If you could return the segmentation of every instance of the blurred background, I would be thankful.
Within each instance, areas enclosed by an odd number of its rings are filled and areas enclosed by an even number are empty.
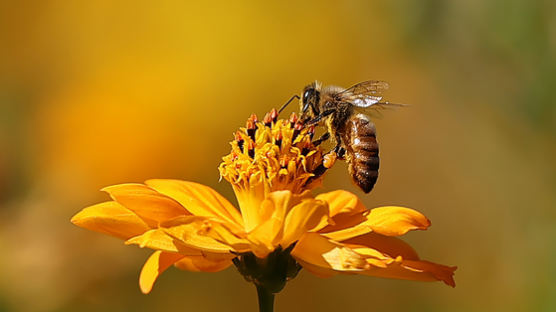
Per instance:
[[[276,311],[556,311],[556,56],[556,4],[552,1],[501,0],[473,1],[414,0],[410,1],[355,1],[269,2],[217,1],[205,2],[99,1],[0,1],[0,311],[257,311],[255,289],[232,268],[216,274],[183,272],[173,268],[161,276],[151,295],[140,294],[137,276],[150,251],[124,245],[119,240],[75,227],[68,220],[83,207],[109,199],[99,188],[123,182],[141,182],[149,178],[174,178],[195,181],[211,186],[234,201],[230,186],[218,180],[217,165],[229,149],[228,141],[251,113],[262,114],[280,105],[314,79],[346,87],[362,80],[377,79],[390,82],[389,100],[412,106],[383,113],[376,122],[381,151],[381,176],[372,194],[364,195],[351,184],[344,165],[334,167],[320,192],[341,188],[358,193],[369,208],[390,203],[418,209],[431,219],[433,226],[426,232],[409,233],[406,237],[425,259],[458,267],[455,289],[436,283],[424,283],[353,276],[319,279],[304,271],[277,296]]]

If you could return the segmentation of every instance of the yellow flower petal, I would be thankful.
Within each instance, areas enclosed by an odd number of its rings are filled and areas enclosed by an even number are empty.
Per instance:
[[[367,210],[356,195],[352,193],[342,190],[338,190],[326,193],[317,195],[316,199],[322,200],[327,202],[329,207],[331,217],[341,213],[356,214]]]
[[[340,273],[334,270],[330,268],[325,268],[318,266],[312,264],[308,262],[306,262],[298,258],[296,260],[303,268],[304,269],[318,277],[324,278],[328,278],[338,274]]]
[[[399,279],[421,281],[441,281],[450,286],[455,287],[455,282],[453,278],[453,274],[457,267],[450,267],[426,261],[408,260],[403,260],[399,261],[394,261],[385,268],[374,267],[359,273],[361,274],[378,277]]]
[[[286,248],[306,233],[313,231],[318,231],[327,225],[329,221],[329,212],[326,202],[318,200],[306,199],[299,204],[293,207],[287,215],[284,224],[283,236],[281,242],[282,247]]]
[[[364,257],[350,248],[339,246],[337,246],[322,254],[322,256],[326,261],[332,269],[345,272],[358,272],[364,270],[369,267],[365,257]]]
[[[355,237],[369,233],[371,230],[371,228],[367,226],[351,226],[343,222],[338,222],[338,220],[333,220],[337,223],[333,226],[336,228],[344,228],[335,231],[327,232],[332,229],[328,227],[321,231],[322,235],[332,240],[339,242]]]
[[[404,260],[401,265],[407,269],[425,272],[430,274],[434,276],[436,280],[440,280],[452,287],[456,286],[455,282],[453,278],[454,273],[457,269],[457,266],[447,266],[427,261],[422,260],[418,261],[410,260]]]
[[[128,209],[114,201],[110,201],[94,205],[83,209],[72,218],[71,222],[78,226],[94,231],[117,237],[123,239],[127,239],[141,234],[150,229],[149,226],[140,218],[134,213]]]
[[[248,239],[257,245],[261,245],[259,248],[266,249],[267,253],[271,252],[278,244],[282,233],[284,221],[288,210],[292,207],[293,203],[292,195],[291,191],[277,191],[269,194],[267,198],[261,203],[260,212],[261,218],[262,220],[259,225],[248,234]]]
[[[178,269],[185,270],[195,272],[218,272],[223,270],[229,267],[232,263],[231,258],[225,259],[219,259],[215,260],[209,259],[203,256],[186,256],[174,264]]]
[[[186,217],[182,217],[166,222],[161,225],[166,233],[182,242],[185,245],[192,248],[215,253],[228,253],[231,251],[235,251],[232,247],[222,243],[207,235],[207,229],[211,226],[210,222],[207,218],[195,216],[190,216]]]
[[[316,233],[308,233],[301,238],[294,249],[292,250],[292,254],[298,261],[311,264],[310,268],[318,273],[325,273],[329,270],[334,270],[343,273],[354,273],[372,276],[400,279],[423,281],[442,281],[453,287],[455,283],[453,279],[453,274],[457,267],[450,267],[426,261],[418,260],[405,260],[400,256],[388,259],[382,253],[370,248],[363,248],[360,246],[339,244],[329,240],[322,236]]]
[[[262,216],[261,215],[262,212],[259,210],[267,192],[267,187],[262,183],[258,183],[257,185],[253,185],[249,186],[248,190],[244,190],[243,188],[236,186],[233,187],[239,206],[241,210],[241,214],[245,230],[248,232],[252,231],[261,221]]]
[[[245,238],[246,234],[243,232],[233,232],[224,225],[214,221],[204,220],[202,227],[202,231],[199,231],[198,234],[208,236],[226,245],[231,247],[235,252],[248,252],[252,244],[249,240]]]
[[[243,224],[242,218],[238,210],[216,191],[209,187],[196,183],[177,180],[153,179],[145,182],[145,184],[159,192],[172,198],[178,202],[194,215],[198,216],[215,217],[236,226]]]
[[[394,258],[400,256],[408,260],[418,260],[419,258],[415,250],[408,244],[402,240],[395,237],[386,236],[375,233],[369,233],[364,235],[356,237],[343,241],[342,243],[352,247],[359,246],[364,246],[375,249]]]
[[[101,189],[107,192],[113,199],[135,213],[142,218],[152,227],[158,226],[159,222],[190,214],[187,210],[174,200],[142,184],[120,184]]]
[[[184,256],[179,254],[162,252],[160,251],[155,251],[148,259],[144,265],[140,274],[139,283],[140,288],[143,293],[147,294],[151,291],[154,284],[159,275],[165,271],[166,269],[177,261],[183,258]]]
[[[340,213],[333,217],[334,224],[323,229],[320,233],[333,240],[338,241],[342,241],[366,234],[372,231],[389,236],[399,236],[404,234],[411,230],[420,229],[424,230],[430,225],[430,221],[420,213],[414,210],[407,208],[390,206],[392,207],[382,207],[352,215],[353,214]]]
[[[369,213],[357,196],[349,192],[341,190],[335,191],[319,195],[315,198],[326,201],[328,203],[333,223],[320,231],[322,233],[326,233],[325,236],[336,241],[340,241],[368,233],[372,230],[367,226],[358,226],[368,219],[364,216]]]
[[[330,240],[316,233],[307,233],[297,243],[291,254],[297,259],[311,264],[324,269],[331,269],[339,271],[352,272],[356,272],[364,270],[369,267],[364,257],[360,255],[352,250]]]
[[[126,241],[125,244],[129,245],[131,244],[135,244],[142,248],[146,248],[145,247],[157,250],[174,253],[179,253],[183,255],[202,255],[200,250],[188,247],[180,241],[173,237],[169,235],[162,229],[153,229],[146,232],[141,235],[133,237]]]
[[[261,218],[262,219],[261,224],[269,221],[273,222],[278,221],[278,226],[281,225],[289,208],[294,206],[293,200],[294,200],[292,192],[288,190],[283,191],[277,191],[270,193],[262,203],[259,209]],[[295,202],[298,203],[299,199]]]
[[[371,209],[370,213],[367,217],[368,220],[364,224],[368,226],[375,232],[387,236],[399,236],[404,234],[411,230],[417,230],[415,229],[426,230],[430,225],[430,221],[422,214],[412,209],[401,207],[389,206],[387,207],[383,207]]]

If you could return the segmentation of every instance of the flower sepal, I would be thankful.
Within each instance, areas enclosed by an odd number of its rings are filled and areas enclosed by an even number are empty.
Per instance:
[[[254,283],[259,288],[263,288],[270,293],[275,294],[281,291],[285,287],[286,282],[296,277],[301,267],[291,255],[291,251],[296,246],[293,244],[284,250],[280,245],[265,258],[258,258],[252,252],[239,254],[233,261],[234,265],[243,276],[246,281]]]

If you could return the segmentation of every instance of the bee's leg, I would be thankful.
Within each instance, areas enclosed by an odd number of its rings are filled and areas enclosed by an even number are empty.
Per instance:
[[[334,151],[330,151],[323,156],[323,160],[322,167],[329,169],[335,164],[335,162],[338,158],[338,156],[336,152]]]
[[[337,146],[334,150],[338,157],[338,159],[344,160],[345,155],[346,151],[345,148],[341,147],[342,146]]]
[[[280,114],[293,100],[297,98],[298,100],[299,98],[299,96],[298,95],[294,95],[278,110],[278,114]]]
[[[306,126],[310,126],[316,124],[322,120],[324,118],[330,115],[336,111],[334,110],[329,110],[325,111],[321,114],[317,116],[313,119],[306,121]]]
[[[327,153],[323,155],[323,159],[321,164],[315,168],[313,172],[312,171],[313,176],[312,176],[306,181],[305,185],[309,185],[310,184],[316,179],[320,177],[329,169],[334,165],[337,158],[337,153],[333,150],[332,150]]]
[[[315,147],[320,145],[323,142],[329,139],[330,138],[330,134],[331,133],[327,132],[320,137],[312,142]]]
[[[346,151],[344,147],[342,147],[342,140],[340,135],[337,131],[335,134],[336,147],[333,150],[337,155],[339,159],[344,159],[344,158]]]

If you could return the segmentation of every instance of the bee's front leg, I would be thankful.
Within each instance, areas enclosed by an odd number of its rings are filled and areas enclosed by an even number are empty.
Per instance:
[[[317,116],[312,119],[305,120],[304,123],[307,126],[309,126],[317,124],[322,120],[335,112],[335,110],[328,110],[326,111],[325,111],[321,114]]]
[[[327,132],[320,137],[312,142],[312,143],[315,147],[320,145],[323,142],[329,139],[330,138],[330,134],[331,133]]]

